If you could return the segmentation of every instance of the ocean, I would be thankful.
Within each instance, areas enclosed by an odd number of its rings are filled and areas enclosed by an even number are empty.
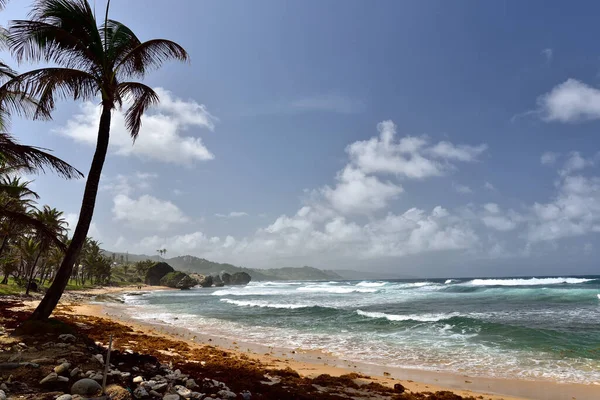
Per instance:
[[[126,296],[124,309],[132,318],[187,328],[192,331],[258,344],[290,349],[298,348],[327,351],[342,359],[387,366],[491,377],[545,380],[574,383],[600,384],[600,276],[581,277],[554,277],[357,281],[305,282],[254,282],[244,287],[201,288],[184,291],[153,291],[140,296]]]

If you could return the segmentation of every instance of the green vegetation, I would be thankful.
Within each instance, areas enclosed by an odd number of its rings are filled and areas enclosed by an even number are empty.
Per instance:
[[[175,288],[179,282],[187,276],[189,276],[185,273],[180,271],[175,271],[167,274],[160,279],[160,283],[162,286],[166,286]]]

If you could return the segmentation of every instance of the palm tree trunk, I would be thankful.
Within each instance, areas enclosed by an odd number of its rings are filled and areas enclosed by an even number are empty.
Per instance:
[[[85,242],[87,235],[93,216],[100,178],[107,152],[109,143],[111,116],[112,105],[104,103],[100,120],[96,150],[92,161],[85,188],[78,222],[70,244],[66,252],[62,263],[52,283],[41,302],[30,317],[31,320],[44,320],[48,319],[61,297],[68,283],[74,265]]]
[[[29,295],[29,293],[31,285],[34,275],[35,269],[37,265],[39,259],[42,253],[42,249],[40,249],[37,256],[36,257],[30,272],[26,289],[26,291],[25,295]]]

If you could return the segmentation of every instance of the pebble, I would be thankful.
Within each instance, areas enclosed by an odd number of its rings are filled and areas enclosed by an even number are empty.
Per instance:
[[[176,385],[174,388],[178,395],[186,399],[192,398],[191,397],[192,391],[189,389],[185,387],[180,385]]]
[[[194,389],[200,386],[194,381],[196,380],[189,378],[191,379],[187,379],[185,383],[186,388],[194,390],[192,389]]]
[[[55,399],[56,400],[72,400],[72,395],[68,394],[64,394],[60,396]]]
[[[54,372],[60,375],[61,374],[68,371],[71,366],[71,364],[67,362],[63,362],[63,363],[59,365],[54,368]]]
[[[58,376],[55,372],[53,372],[49,374],[38,383],[40,384],[44,384],[49,382],[53,382],[57,380]]]
[[[7,391],[8,391],[8,388],[6,384],[5,383],[1,383],[3,384],[0,384],[0,390]]]
[[[76,368],[75,368],[70,372],[70,376],[73,377],[77,376],[81,371],[80,370],[77,366]]]
[[[237,395],[235,393],[228,390],[222,390],[217,393],[222,399],[228,400],[231,399],[236,399],[237,397]]]
[[[142,380],[144,380],[142,376],[138,376],[133,379],[133,383],[140,383],[144,381]]]
[[[4,390],[0,390],[0,400],[6,400],[7,398],[6,394],[5,394]]]
[[[60,341],[67,342],[74,342],[76,341],[76,337],[74,335],[70,334],[62,334],[58,337]]]
[[[180,398],[178,394],[165,394],[162,399],[165,400],[179,400]]]
[[[97,354],[92,357],[102,365],[104,365],[104,359],[102,355],[101,354]]]
[[[149,396],[149,394],[143,387],[139,386],[134,390],[133,394],[135,398],[140,399],[144,398]]]
[[[102,388],[99,383],[93,380],[86,378],[79,380],[72,385],[71,390],[71,394],[75,395],[76,394],[84,396],[88,396],[95,395],[102,390]]]
[[[103,380],[103,374],[98,372],[91,376],[90,379],[94,380],[99,382]]]
[[[252,395],[250,391],[246,390],[244,390],[244,391],[240,393],[240,397],[241,396],[243,400],[250,400],[252,399]]]

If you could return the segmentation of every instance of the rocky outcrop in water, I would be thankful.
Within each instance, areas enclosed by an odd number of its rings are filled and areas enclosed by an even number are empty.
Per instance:
[[[187,290],[197,285],[196,281],[186,274],[176,285],[176,287],[182,290]]]
[[[160,284],[161,279],[167,274],[175,271],[168,263],[160,262],[155,264],[146,271],[145,279],[144,280],[145,284],[155,286],[161,285]]]
[[[225,285],[230,285],[231,279],[231,274],[228,273],[224,271],[220,274],[221,279]]]
[[[245,285],[251,282],[251,277],[248,273],[244,272],[237,272],[232,275],[230,280],[230,284],[233,285]]]

